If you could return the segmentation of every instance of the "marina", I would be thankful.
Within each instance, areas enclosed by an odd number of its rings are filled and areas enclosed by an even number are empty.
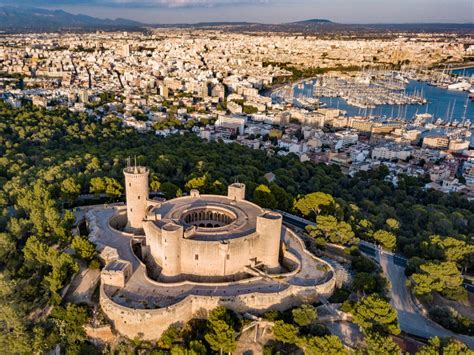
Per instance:
[[[371,107],[359,107],[355,105],[350,101],[339,96],[331,97],[320,96],[319,101],[327,107],[340,109],[346,111],[348,116],[373,116],[391,118],[412,119],[416,114],[429,113],[436,119],[441,119],[445,122],[450,122],[468,120],[474,122],[474,102],[468,99],[468,92],[452,91],[429,85],[425,82],[421,82],[412,80],[406,85],[405,92],[408,98],[419,98],[422,94],[427,103],[391,104],[387,104],[375,105]],[[314,97],[314,91],[315,81],[311,80],[299,85],[294,86],[293,91],[294,97]]]

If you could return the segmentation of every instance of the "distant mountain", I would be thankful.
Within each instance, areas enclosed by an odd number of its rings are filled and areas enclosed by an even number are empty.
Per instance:
[[[296,25],[320,25],[333,24],[335,23],[330,20],[326,19],[310,19],[306,20],[294,22],[289,23],[289,24]]]
[[[143,27],[143,24],[135,21],[124,19],[101,19],[84,15],[74,15],[61,10],[49,10],[37,8],[8,6],[0,6],[0,30],[9,31],[24,30],[28,31],[45,30],[80,29],[97,29],[104,28],[108,29],[137,28]]]
[[[402,24],[344,24],[333,22],[327,19],[311,19],[295,22],[276,24],[267,24],[247,22],[211,22],[171,24],[159,24],[149,25],[126,19],[101,19],[85,15],[76,15],[60,10],[55,10],[18,6],[0,6],[0,31],[7,32],[33,32],[71,30],[140,30],[146,27],[165,28],[192,28],[242,32],[280,32],[329,35],[335,33],[349,33],[366,35],[381,34],[398,31],[403,32],[446,32],[471,33],[474,29],[473,24]]]

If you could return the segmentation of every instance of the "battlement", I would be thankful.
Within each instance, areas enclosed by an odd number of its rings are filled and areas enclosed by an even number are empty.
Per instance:
[[[123,173],[129,175],[140,175],[147,174],[149,173],[149,169],[147,167],[141,166],[131,166],[124,168]]]

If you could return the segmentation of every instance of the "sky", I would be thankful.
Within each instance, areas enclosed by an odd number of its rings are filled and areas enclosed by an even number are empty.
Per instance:
[[[126,18],[152,24],[157,23],[189,23],[219,21],[242,21],[266,23],[280,23],[317,18],[329,19],[336,22],[345,23],[415,23],[427,22],[474,23],[474,0],[19,0],[0,0],[2,5],[22,5],[53,9],[61,9],[76,14],[80,13],[102,18]]]

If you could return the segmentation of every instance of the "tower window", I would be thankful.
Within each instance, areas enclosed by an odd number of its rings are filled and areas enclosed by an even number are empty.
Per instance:
[[[196,261],[200,259],[199,258],[198,254],[195,254],[195,259]]]
[[[130,212],[133,212],[133,210],[134,209],[130,208]]]
[[[131,183],[129,183],[129,187],[131,187]]]
[[[230,258],[230,254],[227,254],[227,260],[231,259]]]
[[[140,196],[138,196],[138,200],[140,200]]]

